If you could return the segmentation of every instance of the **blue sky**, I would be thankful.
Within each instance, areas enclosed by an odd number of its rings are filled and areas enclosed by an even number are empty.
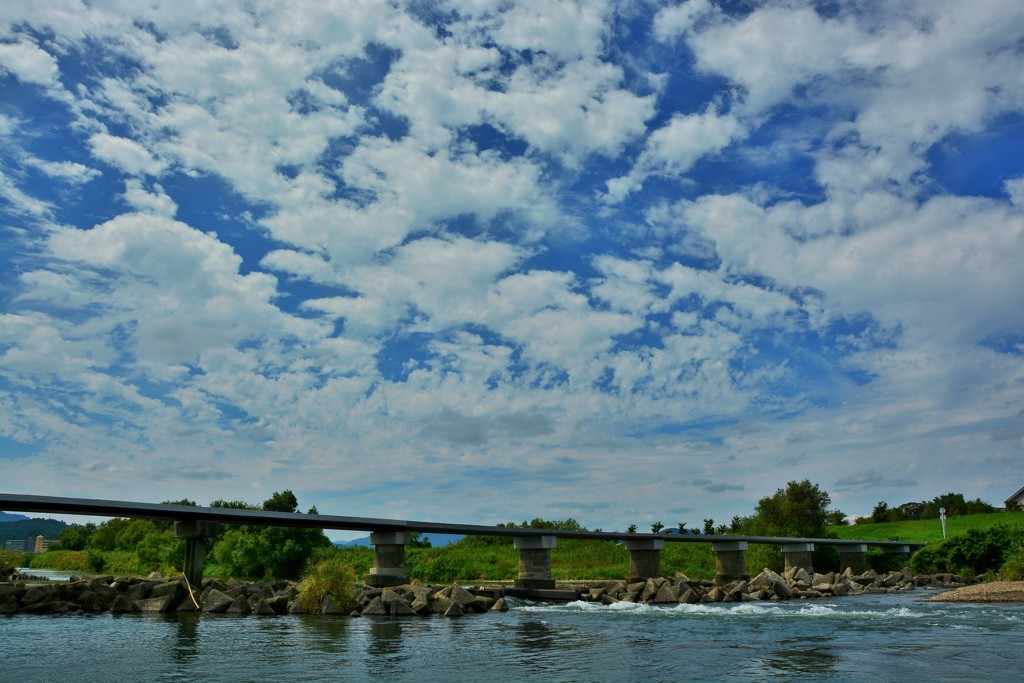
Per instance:
[[[566,516],[605,529],[730,519],[794,478],[816,481],[849,515],[954,491],[998,503],[1024,483],[1024,16],[1017,2],[554,2],[152,2],[55,0],[5,3],[0,46],[0,490],[142,500],[262,500],[285,487],[324,513],[479,523]]]

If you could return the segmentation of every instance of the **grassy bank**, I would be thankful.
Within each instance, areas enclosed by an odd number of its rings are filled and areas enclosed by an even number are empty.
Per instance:
[[[891,538],[914,543],[935,543],[943,540],[941,524],[940,519],[930,519],[874,524],[866,524],[829,527],[841,539],[887,540]],[[970,530],[987,530],[998,525],[1014,527],[1024,527],[1024,512],[1001,512],[1003,513],[982,514],[948,517],[946,521],[947,537],[961,535]]]

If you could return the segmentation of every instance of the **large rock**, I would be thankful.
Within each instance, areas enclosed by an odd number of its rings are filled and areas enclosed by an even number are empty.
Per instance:
[[[21,606],[17,598],[12,593],[5,596],[0,596],[0,614],[14,614],[20,611]]]
[[[702,602],[722,602],[726,596],[726,592],[721,587],[715,586],[706,594],[702,600]]]
[[[783,580],[779,575],[768,568],[764,568],[760,574],[749,581],[749,588],[752,590],[759,590],[764,589],[769,590],[773,590],[776,583]]]
[[[784,580],[780,579],[773,584],[772,589],[776,595],[781,599],[788,599],[792,597],[792,592],[787,584]]]
[[[417,595],[409,607],[416,613],[422,615],[427,615],[431,613],[432,609],[429,599]]]
[[[89,612],[99,612],[106,611],[110,606],[110,601],[92,591],[84,591],[78,597],[77,603],[82,610]],[[120,595],[115,597],[121,597]]]
[[[21,604],[26,607],[35,604],[44,602],[50,599],[54,593],[54,586],[31,586],[25,593],[21,599]]]
[[[260,598],[252,608],[252,612],[254,615],[267,616],[273,616],[279,613],[269,604],[269,603],[266,599]]]
[[[464,608],[476,601],[476,597],[471,593],[458,584],[453,584],[450,588],[449,597],[453,602],[457,603]]]
[[[678,603],[678,589],[674,588],[668,581],[661,584],[657,592],[650,601],[656,604]]]
[[[234,598],[226,610],[226,614],[241,615],[248,615],[251,611],[247,598],[240,594],[238,597]]]
[[[122,613],[130,613],[136,611],[136,605],[124,595],[119,595],[111,602],[110,609],[111,613],[119,614]]]
[[[266,604],[272,608],[276,614],[286,614],[288,610],[288,604],[290,600],[287,595],[278,594],[271,598],[265,600]]]
[[[123,593],[110,585],[110,582],[106,582],[98,578],[95,578],[87,582],[88,590],[105,599],[106,601],[111,602]]]
[[[141,600],[136,603],[139,612],[167,612],[174,606],[171,601],[171,596],[167,595],[160,597],[149,598]]]
[[[362,610],[361,614],[365,616],[386,616],[388,613],[384,606],[380,596],[373,598],[366,607]]]
[[[209,589],[203,601],[202,611],[209,613],[222,613],[227,611],[234,601],[235,598],[217,589]]]
[[[153,586],[149,594],[151,598],[156,598],[165,596],[169,596],[172,603],[176,606],[187,594],[187,590],[183,584],[177,581],[166,581],[168,582],[159,583]]]
[[[412,609],[404,600],[395,600],[391,603],[390,612],[390,616],[394,617],[405,616],[417,616],[417,612]]]
[[[655,598],[659,591],[668,581],[668,580],[662,577],[653,577],[646,580],[640,598],[640,602],[650,602]]]

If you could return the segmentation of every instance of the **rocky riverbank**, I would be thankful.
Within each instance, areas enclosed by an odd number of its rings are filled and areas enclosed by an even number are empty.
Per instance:
[[[205,578],[200,589],[188,586],[183,577],[168,579],[155,575],[146,578],[102,576],[56,583],[16,580],[0,583],[0,614],[179,612],[270,615],[302,613],[298,599],[300,586],[292,582],[267,582],[247,583]],[[755,577],[721,586],[712,582],[692,580],[681,574],[638,581],[576,582],[557,591],[525,592],[525,596],[538,599],[582,600],[609,604],[629,602],[659,605],[800,599],[905,591],[920,587],[947,588],[968,585],[969,579],[949,574],[911,576],[908,570],[880,575],[872,571],[856,575],[851,570],[841,573],[814,574],[795,568],[781,575],[766,569]],[[415,583],[391,588],[361,587],[351,604],[340,604],[328,596],[319,604],[318,613],[375,616],[456,616],[508,609],[503,588],[465,588],[461,585],[433,586]],[[524,596],[521,589],[514,594]]]
[[[997,602],[1024,602],[1024,581],[994,581],[961,587],[929,598],[930,601],[949,602],[970,602],[974,603]]]
[[[964,577],[948,574],[912,576],[907,569],[882,575],[870,570],[861,574],[855,574],[849,569],[842,573],[810,573],[800,568],[791,569],[780,575],[767,568],[755,577],[720,586],[708,581],[693,581],[680,574],[673,578],[654,578],[635,583],[613,582],[586,589],[583,599],[611,604],[622,601],[654,604],[697,603],[805,599],[865,594],[893,593],[921,588],[947,588],[969,584],[970,580]]]

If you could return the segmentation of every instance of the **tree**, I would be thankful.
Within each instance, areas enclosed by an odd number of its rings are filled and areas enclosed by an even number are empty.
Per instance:
[[[212,551],[216,563],[224,568],[232,576],[252,578],[297,578],[315,551],[319,548],[330,546],[330,542],[320,529],[244,526],[226,529],[213,546]],[[298,501],[292,491],[286,490],[281,492],[276,492],[261,505],[262,509],[268,511],[294,513],[298,511]],[[242,509],[261,509],[240,501],[216,501],[210,506]]]
[[[688,533],[686,529],[687,523],[685,522],[679,522],[677,526],[679,534],[682,535]]]
[[[276,492],[268,499],[264,502],[262,507],[266,511],[271,511],[289,513],[296,513],[298,510],[298,502],[296,497],[291,490],[287,489],[281,492]]]
[[[665,526],[659,521],[651,524],[651,532],[656,534],[660,532]]]
[[[886,502],[880,500],[873,509],[870,519],[872,523],[882,523],[890,521],[890,511]]]
[[[839,510],[832,510],[828,512],[828,518],[827,522],[829,526],[848,526],[849,522],[846,518],[846,514]]]
[[[706,535],[713,535],[715,532],[715,527],[713,519],[708,518],[703,520],[703,533]]]
[[[748,531],[754,535],[793,537],[824,537],[829,520],[838,511],[829,511],[831,500],[830,495],[806,479],[800,482],[789,481],[784,489],[780,488],[773,495],[760,500],[750,521]]]
[[[84,525],[73,524],[61,531],[59,538],[62,550],[73,550],[77,551],[85,549],[91,536],[97,527],[94,523],[88,523]]]
[[[631,524],[627,529],[627,533],[632,534],[638,533],[637,532],[637,525],[635,524]]]

